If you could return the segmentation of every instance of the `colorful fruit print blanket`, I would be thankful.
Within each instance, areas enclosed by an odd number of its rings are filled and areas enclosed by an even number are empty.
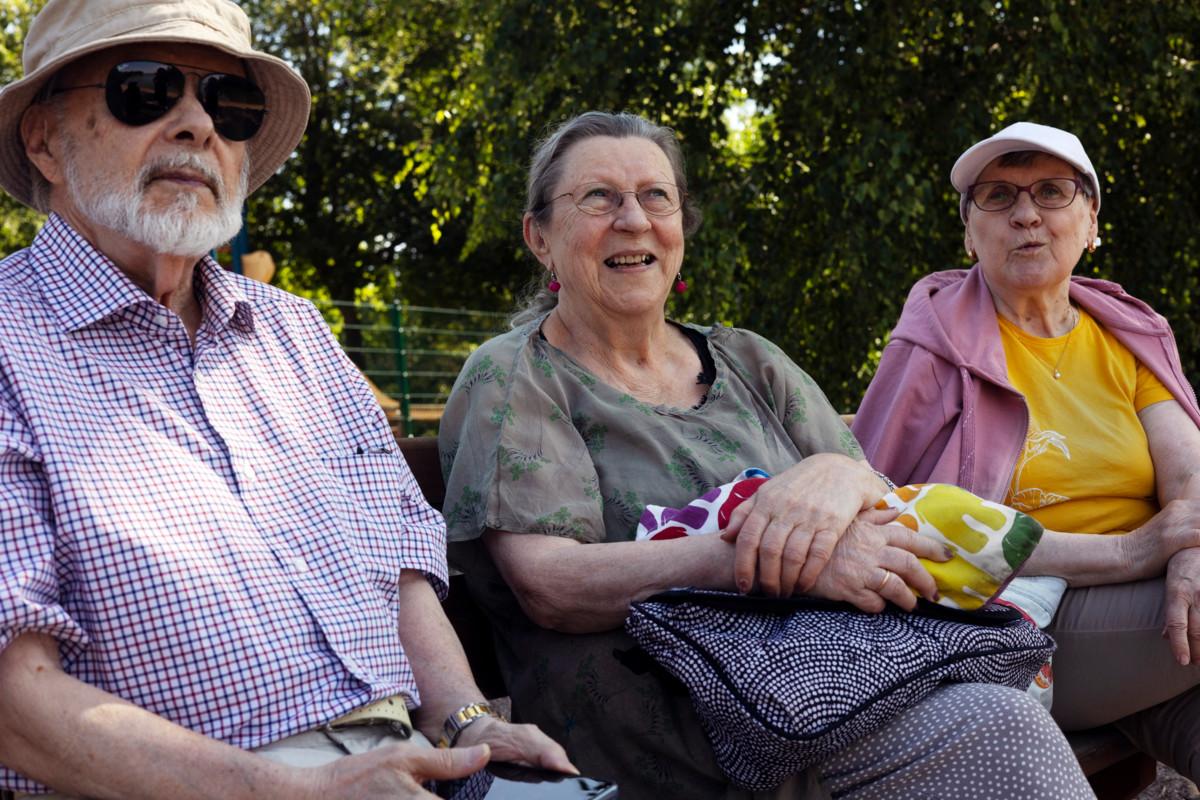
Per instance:
[[[937,582],[941,605],[975,611],[999,595],[1039,542],[1044,528],[1028,514],[981,498],[961,488],[946,484],[915,484],[896,488],[877,503],[876,508],[892,508],[899,512],[896,522],[947,547],[954,555],[948,562],[921,561]],[[740,473],[734,480],[710,490],[681,508],[647,505],[639,521],[636,539],[663,539],[717,533],[726,527],[734,509],[750,497],[771,477],[762,469],[750,468]]]

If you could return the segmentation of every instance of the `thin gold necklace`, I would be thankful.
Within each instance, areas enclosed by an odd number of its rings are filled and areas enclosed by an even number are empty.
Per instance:
[[[1067,335],[1066,339],[1053,368],[1053,378],[1058,381],[1061,377],[1061,372],[1059,368],[1062,362],[1074,331],[1078,327],[1079,319],[1079,311],[1072,306],[1071,307],[1073,314],[1073,320],[1072,325]]]

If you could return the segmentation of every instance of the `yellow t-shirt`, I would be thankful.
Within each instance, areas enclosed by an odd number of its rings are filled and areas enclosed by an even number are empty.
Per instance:
[[[1031,417],[1024,450],[1016,466],[1005,504],[1029,513],[1047,528],[1061,531],[1095,533],[1124,533],[1141,525],[1158,511],[1154,469],[1145,432],[1136,413],[1154,403],[1173,399],[1167,388],[1127,348],[1081,309],[1076,327],[1070,334],[1044,339],[1027,334],[1006,319],[999,318],[1010,383],[1025,396]],[[1056,366],[1061,377],[1054,379]]]

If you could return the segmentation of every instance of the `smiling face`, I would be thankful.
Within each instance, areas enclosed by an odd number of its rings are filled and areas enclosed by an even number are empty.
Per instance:
[[[183,97],[163,117],[141,126],[124,125],[108,111],[104,89],[77,88],[57,96],[53,126],[55,131],[48,148],[54,159],[48,178],[61,189],[52,195],[52,207],[86,233],[100,228],[161,253],[194,257],[230,239],[240,227],[240,210],[245,194],[247,166],[245,142],[230,142],[216,133],[196,94],[199,76],[210,71],[245,75],[241,61],[211,48],[190,45],[162,46],[153,45],[112,49],[80,60],[61,72],[55,84],[64,87],[89,87],[103,84],[112,66],[123,61],[154,60],[179,65],[188,78]],[[95,242],[105,234],[89,237]]]
[[[1049,294],[1065,287],[1082,252],[1097,234],[1097,216],[1095,202],[1079,191],[1070,205],[1057,209],[1044,209],[1036,205],[1028,192],[1020,192],[1016,204],[1004,211],[986,212],[972,205],[967,220],[964,242],[968,250],[974,250],[989,287],[1004,294],[1026,295]],[[979,175],[975,183],[1003,180],[1022,187],[1047,178],[1076,178],[1074,167],[1061,159],[1047,154],[1039,154],[1026,166],[1000,166],[999,159],[992,161]]]
[[[554,200],[547,219],[540,223],[527,213],[524,225],[527,245],[547,270],[555,272],[561,285],[558,297],[559,311],[587,319],[600,315],[610,320],[655,316],[662,318],[665,300],[680,269],[684,251],[683,215],[679,210],[667,216],[648,216],[633,195],[624,193],[622,205],[610,214],[594,216],[580,210],[571,196]],[[599,182],[628,193],[656,183],[675,183],[670,163],[661,148],[647,138],[596,136],[576,142],[563,155],[562,177],[549,196],[555,197]]]

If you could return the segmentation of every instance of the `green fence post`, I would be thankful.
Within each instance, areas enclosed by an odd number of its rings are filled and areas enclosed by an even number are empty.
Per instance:
[[[393,301],[390,311],[395,350],[396,368],[399,374],[400,404],[405,436],[412,436],[412,425],[409,382],[409,372],[405,321],[402,307],[398,302]]]

